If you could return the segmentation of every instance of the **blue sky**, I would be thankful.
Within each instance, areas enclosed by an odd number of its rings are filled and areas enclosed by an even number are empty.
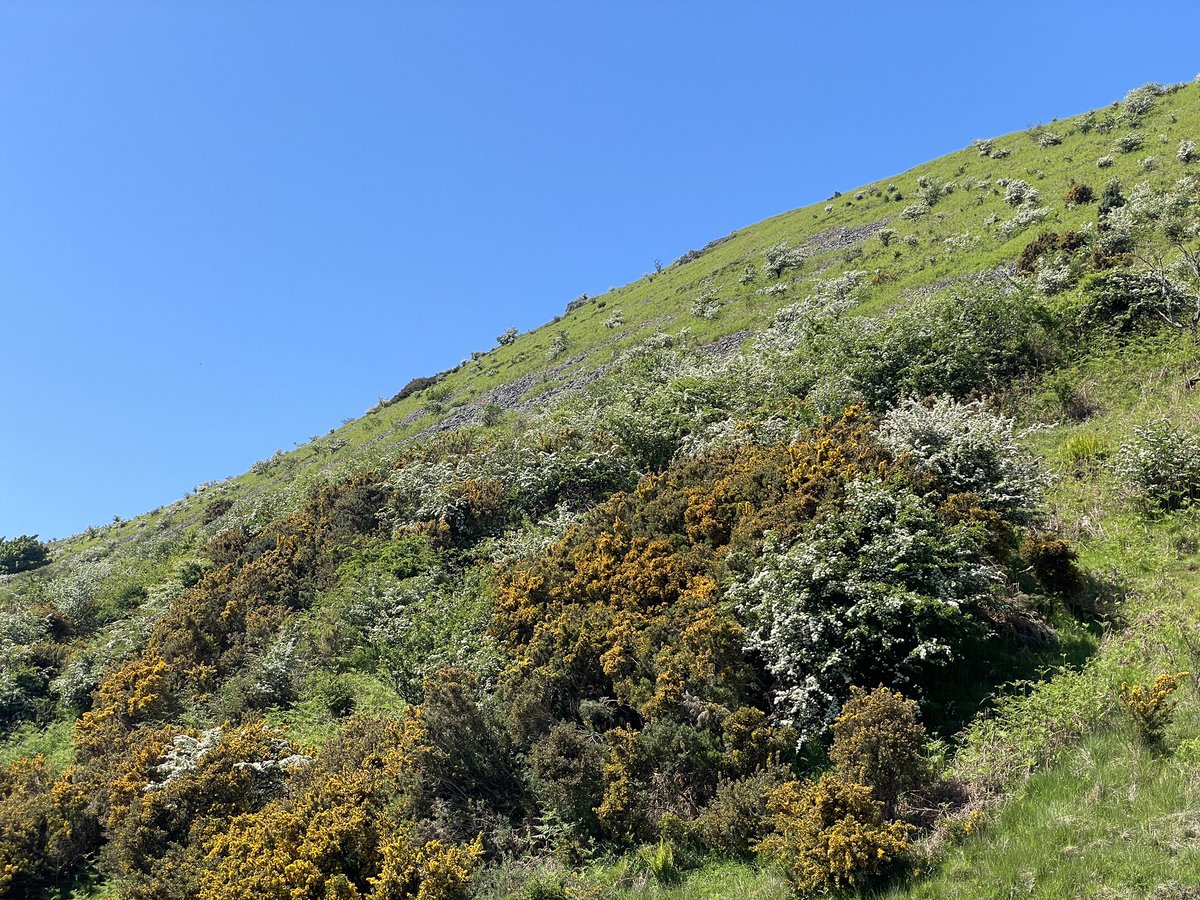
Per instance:
[[[31,532],[54,538],[158,506],[360,414],[412,378],[447,368],[512,325],[527,330],[554,316],[573,297],[628,282],[686,250],[741,226],[899,171],[970,142],[1109,103],[1142,82],[1190,80],[1200,69],[1196,4],[904,3],[300,3],[6,3],[0,6],[0,378],[0,536]]]

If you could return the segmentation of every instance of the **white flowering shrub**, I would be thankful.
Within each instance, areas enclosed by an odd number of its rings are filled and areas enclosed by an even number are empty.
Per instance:
[[[950,252],[965,252],[973,249],[978,245],[980,238],[968,230],[963,232],[951,235],[944,239],[944,244]]]
[[[995,149],[995,143],[993,139],[978,139],[973,142],[972,146],[976,149],[979,155],[983,157],[990,157]]]
[[[1139,161],[1139,168],[1144,172],[1153,171],[1158,168],[1160,160],[1160,156],[1150,156]]]
[[[1037,207],[1029,205],[1020,207],[1012,218],[1001,223],[999,227],[1005,237],[1010,237],[1022,231],[1032,225],[1040,223],[1050,216],[1052,210],[1047,207]]]
[[[806,255],[800,247],[789,247],[786,241],[782,241],[764,251],[765,264],[764,268],[772,277],[779,278],[786,270],[800,268],[806,259]]]
[[[1005,188],[1004,200],[1008,205],[1017,206],[1028,204],[1037,204],[1040,199],[1040,193],[1027,182],[1021,179],[1006,179],[1001,182]]]
[[[1039,266],[1035,278],[1035,285],[1038,291],[1048,296],[1058,294],[1070,287],[1073,280],[1073,274],[1070,265],[1060,257],[1050,261],[1043,261]]]
[[[879,429],[880,442],[894,454],[906,456],[934,477],[944,494],[973,493],[985,508],[993,509],[1012,521],[1031,521],[1039,515],[1047,480],[1035,461],[1019,444],[1013,434],[1013,420],[990,413],[981,402],[962,403],[944,395],[928,404],[912,399],[903,401],[884,416]]]
[[[1127,154],[1136,151],[1142,147],[1144,140],[1144,136],[1141,132],[1133,131],[1119,137],[1115,145],[1115,149],[1122,154]]]
[[[1057,145],[1062,143],[1062,136],[1056,132],[1045,130],[1038,133],[1036,138],[1036,142],[1039,147],[1046,148]]]
[[[755,292],[756,295],[767,296],[771,296],[784,293],[791,287],[790,283],[781,282],[759,288]]]
[[[900,218],[907,220],[915,220],[927,214],[931,209],[927,201],[920,200],[905,207],[900,214]]]
[[[610,329],[614,329],[624,324],[624,319],[623,312],[618,309],[613,312],[603,323],[604,327]]]
[[[566,353],[570,345],[569,336],[565,330],[560,329],[554,335],[551,340],[547,353],[547,359],[552,361],[559,358]]]
[[[76,557],[70,560],[65,571],[51,582],[48,587],[53,604],[71,621],[73,628],[81,632],[89,630],[94,625],[99,609],[97,597],[105,579],[111,574],[113,566],[109,560]]]
[[[798,730],[801,743],[823,731],[837,714],[852,684],[906,685],[906,693],[919,693],[923,681],[955,657],[964,640],[976,630],[968,609],[991,594],[999,576],[983,558],[975,531],[967,526],[945,526],[931,506],[905,490],[871,481],[850,483],[843,507],[817,524],[794,545],[785,549],[768,543],[756,572],[731,586],[730,595],[746,624],[749,649],[759,654],[777,686],[773,698],[780,719]]]
[[[249,684],[248,696],[254,706],[264,709],[289,702],[296,697],[296,682],[300,671],[301,653],[296,635],[286,628],[280,631],[266,649],[251,659],[246,667]]]
[[[943,182],[925,175],[917,177],[917,194],[919,198],[932,208],[942,197],[953,193],[956,185],[952,182]]]
[[[1121,117],[1134,123],[1139,120],[1153,108],[1156,98],[1160,96],[1166,92],[1161,84],[1154,83],[1148,83],[1140,87],[1130,90],[1121,101]]]
[[[813,332],[827,322],[834,320],[844,312],[858,304],[867,278],[867,273],[860,270],[851,270],[838,277],[817,282],[811,295],[802,301],[779,309],[768,329],[760,335],[756,345],[760,351],[775,352],[790,351],[802,345]]]
[[[1182,162],[1187,163],[1191,162],[1196,159],[1197,151],[1195,142],[1185,139],[1180,142],[1176,155],[1177,159]]]
[[[1171,510],[1200,500],[1200,434],[1182,428],[1165,417],[1134,429],[1134,438],[1121,445],[1113,461],[1113,470],[1127,492],[1151,506]]]
[[[465,668],[483,679],[494,679],[499,671],[500,657],[486,631],[492,604],[477,573],[455,584],[422,575],[397,582],[375,595],[361,597],[347,614],[347,620],[364,630],[368,642],[377,655],[380,674],[388,678],[399,694],[410,702],[419,702],[423,695],[422,686],[425,679],[446,666]]]
[[[1100,157],[1096,160],[1097,167],[1102,169],[1111,167],[1113,165],[1114,159],[1112,154],[1107,154]]]
[[[744,284],[750,283],[757,277],[757,271],[756,266],[752,263],[748,263],[743,272],[739,277],[739,283]]]
[[[694,299],[691,308],[691,314],[697,317],[709,320],[716,319],[722,306],[721,302],[713,292],[707,292]]]
[[[885,227],[879,231],[877,235],[880,242],[884,247],[888,247],[897,236],[898,232],[894,229],[889,227]]]
[[[850,270],[835,278],[818,281],[814,286],[813,301],[827,312],[840,313],[857,304],[867,280],[867,272],[859,270]]]

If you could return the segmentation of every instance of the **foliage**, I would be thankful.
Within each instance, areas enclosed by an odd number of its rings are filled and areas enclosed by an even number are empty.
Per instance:
[[[11,539],[0,538],[0,575],[4,575],[27,571],[46,565],[49,561],[49,551],[47,546],[38,540],[36,535],[22,535]]]
[[[1163,749],[1165,732],[1170,723],[1177,704],[1173,696],[1182,680],[1191,673],[1185,672],[1159,674],[1152,685],[1121,683],[1121,697],[1126,710],[1136,729],[1139,738],[1148,748]]]
[[[892,816],[902,795],[927,784],[932,775],[925,753],[928,737],[924,728],[919,722],[917,704],[882,686],[870,692],[860,688],[852,688],[848,699],[830,728],[833,738],[829,755],[837,773],[847,781],[869,787],[873,798],[882,803],[885,816]]]
[[[770,805],[773,815],[773,832],[758,844],[759,851],[782,866],[798,891],[810,893],[859,887],[885,872],[910,853],[911,826],[884,817],[882,805],[871,798],[871,788],[828,774],[809,784],[790,782],[781,786],[771,795]]]
[[[1188,504],[1200,496],[1200,437],[1167,419],[1163,418],[1134,428],[1134,438],[1121,445],[1113,461],[1113,469],[1126,490],[1152,507],[1172,509]]]

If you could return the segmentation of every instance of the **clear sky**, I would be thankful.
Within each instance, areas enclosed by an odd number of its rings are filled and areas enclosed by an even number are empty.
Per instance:
[[[986,3],[546,2],[536,3],[198,2],[9,3],[0,6],[0,535],[58,537],[155,507],[356,416],[415,376],[431,374],[491,345],[502,330],[540,325],[581,292],[601,292],[741,226],[905,169],[970,142],[1109,103],[1143,82],[1190,80],[1200,71],[1197,3]]]

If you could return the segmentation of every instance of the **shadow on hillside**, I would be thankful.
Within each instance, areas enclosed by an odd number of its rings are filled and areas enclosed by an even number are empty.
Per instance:
[[[926,724],[937,736],[948,739],[960,732],[992,698],[1024,683],[1047,680],[1063,669],[1079,670],[1096,652],[1103,634],[1122,625],[1117,610],[1125,591],[1118,583],[1087,573],[1079,587],[1064,597],[1028,596],[1029,608],[1015,611],[989,635],[981,638],[967,648],[959,665],[950,667],[941,682],[931,688],[924,707]]]

